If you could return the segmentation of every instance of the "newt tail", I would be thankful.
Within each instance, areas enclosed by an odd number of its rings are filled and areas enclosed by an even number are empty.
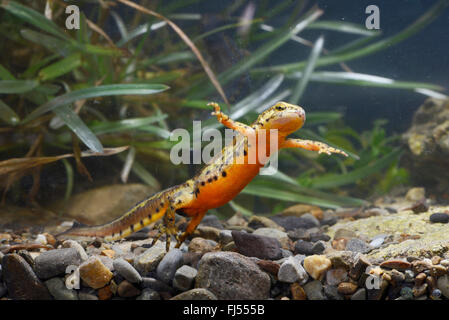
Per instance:
[[[220,153],[194,177],[181,184],[159,192],[139,203],[121,217],[106,224],[92,227],[76,225],[59,235],[64,238],[73,236],[94,237],[102,238],[106,241],[113,241],[125,237],[162,218],[164,223],[160,225],[159,233],[153,243],[163,234],[167,234],[166,248],[168,252],[172,234],[177,240],[177,248],[194,231],[208,210],[222,206],[231,200],[258,174],[273,150],[270,147],[272,130],[276,130],[277,149],[290,148],[301,148],[328,154],[337,153],[347,156],[345,152],[317,141],[286,138],[292,133],[302,127],[305,121],[305,112],[301,107],[282,102],[278,102],[261,114],[253,124],[248,125],[234,121],[220,111],[219,105],[215,103],[209,103],[215,108],[213,113],[224,126],[234,130],[239,133],[230,144],[226,145]],[[185,231],[179,235],[175,223],[175,213],[186,215],[192,217]],[[255,159],[249,155],[256,155]]]

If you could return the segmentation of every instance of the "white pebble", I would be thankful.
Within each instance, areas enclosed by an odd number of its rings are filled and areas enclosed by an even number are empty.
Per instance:
[[[37,244],[38,243],[44,245],[48,244],[47,243],[47,240],[45,236],[46,235],[40,234],[38,234],[35,240]]]

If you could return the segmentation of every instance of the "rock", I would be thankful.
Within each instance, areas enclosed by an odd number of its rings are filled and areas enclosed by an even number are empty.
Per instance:
[[[326,297],[330,300],[343,300],[343,296],[339,293],[337,287],[332,285],[324,285],[324,293]]]
[[[102,301],[111,299],[113,296],[114,295],[112,291],[111,285],[108,285],[102,288],[98,289],[98,296],[99,300],[103,300]]]
[[[195,283],[195,288],[204,288],[209,290],[216,295],[218,299],[264,299],[268,298],[271,282],[269,276],[264,272],[250,259],[240,254],[231,252],[214,252],[205,254],[200,261],[197,275]]]
[[[439,289],[435,289],[431,291],[430,298],[434,300],[442,300],[440,299],[441,297],[441,291]]]
[[[395,269],[399,270],[403,270],[410,269],[412,264],[404,260],[398,259],[391,259],[381,263],[380,266],[383,268]]]
[[[322,209],[316,206],[310,205],[301,204],[297,204],[297,205],[292,206],[285,209],[281,214],[283,216],[302,216],[305,214],[311,214],[318,219],[322,219],[323,213]]]
[[[248,223],[240,212],[237,212],[230,218],[226,222],[228,226],[241,226],[246,227]]]
[[[306,300],[307,298],[306,294],[303,288],[297,283],[292,283],[290,287],[290,290],[292,297],[293,300]]]
[[[303,228],[297,228],[292,230],[291,230],[287,233],[290,238],[294,241],[298,240],[309,241],[310,241],[310,234],[308,230]]]
[[[310,233],[310,241],[313,242],[322,241],[326,242],[330,240],[330,237],[328,235],[324,234],[321,232]]]
[[[412,300],[413,298],[413,290],[411,288],[407,287],[403,287],[400,292],[401,298],[402,296],[404,300]]]
[[[221,230],[220,232],[219,239],[219,243],[224,246],[225,245],[233,241],[232,232],[231,230]]]
[[[217,300],[217,297],[210,291],[206,289],[202,288],[195,288],[177,295],[171,298],[171,300]]]
[[[314,243],[311,249],[313,255],[314,254],[320,254],[324,251],[326,247],[323,241],[318,241]]]
[[[60,278],[53,278],[46,281],[45,280],[45,285],[46,285],[51,295],[57,300],[78,300],[78,295],[76,291],[72,289],[68,289],[65,285],[64,281]]]
[[[287,233],[284,232],[278,229],[262,227],[254,231],[253,234],[256,235],[264,236],[274,238],[278,240],[281,245],[283,249],[289,249],[291,244],[290,240],[287,234]]]
[[[158,240],[155,244],[135,259],[135,264],[134,262],[135,267],[139,272],[143,273],[147,273],[155,270],[157,266],[164,256],[166,254],[165,243]]]
[[[102,256],[105,256],[111,259],[115,259],[114,258],[116,254],[117,253],[113,250],[109,249],[104,249],[106,250],[102,250],[101,253]]]
[[[415,275],[413,271],[411,270],[405,270],[404,274],[405,276],[405,281],[408,282],[413,282],[414,280]]]
[[[337,286],[342,282],[344,282],[348,280],[348,274],[344,268],[339,268],[335,269],[331,269],[326,272],[326,283],[329,285],[333,286]]]
[[[79,266],[82,261],[80,254],[76,249],[72,248],[66,248],[62,249],[57,249],[44,252],[37,256],[35,260],[35,271],[38,277],[43,280],[51,278],[56,276],[65,274],[67,267],[72,266]]]
[[[142,290],[140,295],[135,299],[137,300],[160,300],[161,298],[158,292],[154,290],[149,288],[146,288]]]
[[[256,230],[257,231],[256,229],[265,228],[269,228],[284,231],[284,228],[280,226],[272,220],[266,217],[256,215],[252,215],[254,216],[251,216],[248,222],[248,227],[249,227]]]
[[[346,250],[356,252],[363,253],[367,253],[372,250],[372,248],[362,240],[361,240],[357,238],[353,238],[349,239],[346,245]]]
[[[313,256],[309,256],[304,259],[304,267],[308,274],[311,275],[313,279],[318,280],[322,280],[321,279],[326,271],[332,266],[331,262],[326,256],[322,255],[311,255]]]
[[[378,248],[384,243],[385,239],[388,236],[385,234],[380,234],[382,235],[378,235],[372,239],[372,240],[369,244],[373,249]]]
[[[79,268],[79,273],[82,280],[90,287],[94,289],[98,289],[103,287],[109,283],[113,276],[113,273],[96,257],[90,257],[89,259],[81,264]]]
[[[256,262],[256,263],[260,268],[260,269],[273,275],[278,275],[279,269],[280,269],[280,265],[276,262],[274,262],[270,260],[262,260],[258,259]]]
[[[421,260],[416,260],[411,263],[412,268],[415,273],[420,273],[426,270],[430,270],[432,267],[433,266],[431,262],[425,259]]]
[[[169,251],[164,257],[157,267],[156,271],[158,279],[168,284],[172,281],[176,271],[183,263],[183,254],[180,249],[174,248]]]
[[[121,258],[117,259],[113,261],[113,266],[116,271],[124,278],[130,282],[133,283],[138,283],[142,281],[142,277],[141,276],[137,271],[130,263],[125,260]]]
[[[429,207],[426,200],[424,199],[422,200],[417,202],[413,204],[410,208],[415,214],[424,213],[422,212],[427,212],[429,209]]]
[[[51,295],[45,285],[41,282],[27,262],[17,254],[7,254],[2,259],[2,268],[4,281],[8,290],[8,297],[15,300],[47,300],[51,299]]]
[[[287,231],[293,230],[298,228],[302,228],[307,229],[315,227],[319,227],[320,225],[319,221],[313,216],[309,214],[303,214],[305,215],[299,217],[293,216],[274,216],[270,218],[279,225],[281,226]]]
[[[431,267],[430,272],[431,275],[438,278],[439,277],[447,273],[448,271],[449,270],[445,267],[441,265],[435,265]]]
[[[1,298],[7,293],[7,289],[6,286],[1,283],[0,284],[0,298]]]
[[[197,271],[196,269],[186,265],[184,265],[177,270],[176,270],[173,281],[173,287],[181,291],[186,291],[190,289],[193,285],[195,279],[197,275]]]
[[[328,210],[323,213],[323,217],[320,222],[321,222],[321,225],[324,226],[326,225],[331,226],[336,224],[338,220],[338,218],[334,212]]]
[[[442,212],[438,212],[436,213],[432,213],[434,214],[430,215],[429,220],[434,223],[448,223],[449,221],[449,214]]]
[[[418,286],[414,286],[412,290],[414,297],[419,297],[425,294],[427,290],[427,283],[423,283],[422,285]]]
[[[62,201],[56,205],[55,212],[65,212],[69,216],[81,222],[91,225],[96,225],[106,223],[121,216],[137,203],[146,198],[157,190],[149,186],[141,184],[116,184],[88,190],[72,196],[69,201],[65,202]]]
[[[324,294],[323,293],[323,287],[320,281],[316,280],[309,282],[303,287],[308,299],[311,300],[326,300],[326,298]]]
[[[379,286],[377,290],[377,288],[369,289],[367,291],[367,299],[370,300],[381,300],[384,295],[385,292],[387,287],[388,287],[388,281],[385,281],[387,280],[381,278],[379,282]]]
[[[449,275],[446,274],[446,275],[439,277],[437,281],[437,287],[445,297],[449,299]]]
[[[390,274],[392,280],[391,282],[394,286],[398,286],[400,284],[405,281],[405,277],[404,273],[400,272],[395,269],[391,270],[389,274]]]
[[[222,230],[223,228],[223,226],[219,219],[214,215],[210,214],[205,216],[204,216],[202,220],[199,225],[200,226],[207,226]]]
[[[191,252],[195,252],[203,254],[209,252],[216,251],[217,249],[217,242],[216,242],[212,240],[205,239],[201,237],[194,237],[190,242],[188,246],[188,251]]]
[[[83,247],[76,241],[72,240],[65,240],[62,244],[63,248],[72,248],[78,251],[79,254],[82,262],[87,260],[88,259],[88,255],[87,254]]]
[[[333,239],[338,240],[336,239],[347,238],[345,239],[355,238],[356,236],[355,232],[354,231],[343,228],[340,228],[336,230],[334,234]]]
[[[232,235],[238,252],[246,256],[251,257],[256,257],[261,259],[276,260],[282,258],[281,246],[278,240],[274,238],[245,233],[246,232],[232,231]]]
[[[350,299],[353,300],[366,300],[366,289],[364,288],[360,288],[352,295]]]
[[[306,283],[309,277],[307,273],[302,266],[300,261],[294,257],[289,257],[282,263],[280,267],[277,275],[279,281],[283,282],[292,283],[297,282],[301,285]]]
[[[47,238],[42,234],[38,234],[36,237],[35,242],[39,244],[46,245],[47,243]]]
[[[337,287],[339,293],[345,295],[350,295],[354,293],[357,289],[357,285],[353,283],[349,282],[342,282],[338,285],[338,289]]]
[[[144,288],[148,288],[154,290],[158,292],[170,292],[174,291],[170,286],[163,282],[154,278],[148,277],[142,277],[142,279],[141,286]]]
[[[334,250],[327,252],[326,255],[331,261],[333,268],[344,268],[345,270],[349,270],[351,266],[351,264],[354,258],[355,253],[348,251],[341,251]]]
[[[294,250],[295,254],[299,254],[310,255],[314,254],[313,248],[313,244],[310,242],[302,240],[299,240],[295,242]]]
[[[125,298],[129,298],[134,297],[140,295],[140,290],[136,288],[133,284],[126,280],[124,280],[118,285],[117,292],[119,296]]]
[[[405,197],[407,201],[415,202],[419,201],[425,198],[425,189],[421,187],[417,187],[409,189]]]
[[[202,225],[198,226],[194,232],[193,236],[196,237],[201,237],[205,239],[214,240],[212,241],[218,242],[220,233],[221,230],[213,227],[207,226],[200,226]]]
[[[353,279],[357,281],[360,277],[371,264],[367,259],[365,255],[358,253],[354,258],[353,263],[350,269],[349,276]]]
[[[79,300],[99,300],[99,299],[96,295],[84,292],[79,292],[78,295]]]

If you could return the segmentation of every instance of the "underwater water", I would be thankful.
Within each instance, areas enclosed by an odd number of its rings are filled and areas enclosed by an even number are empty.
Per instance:
[[[356,1],[350,0],[220,1],[14,1],[0,1],[0,228],[0,246],[4,281],[0,278],[0,298],[22,299],[51,298],[110,298],[169,299],[176,296],[227,299],[440,299],[449,299],[447,227],[449,220],[449,102],[448,93],[449,1]],[[71,261],[83,281],[82,286],[68,288],[63,273],[69,265],[49,266],[52,261]],[[27,293],[17,289],[19,265],[30,280],[38,277],[38,284]],[[226,287],[228,270],[234,270],[237,284],[248,283],[249,287]],[[22,260],[34,261],[32,274]],[[277,280],[270,284],[268,273]]]

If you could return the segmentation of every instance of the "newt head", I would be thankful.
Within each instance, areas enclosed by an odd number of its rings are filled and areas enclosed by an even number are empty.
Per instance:
[[[306,117],[305,116],[305,111],[299,106],[298,106],[284,102],[279,102],[274,105],[262,113],[258,118],[255,123],[255,128],[268,130],[273,129],[277,129],[280,135],[286,136],[294,132],[299,129],[304,125]]]

